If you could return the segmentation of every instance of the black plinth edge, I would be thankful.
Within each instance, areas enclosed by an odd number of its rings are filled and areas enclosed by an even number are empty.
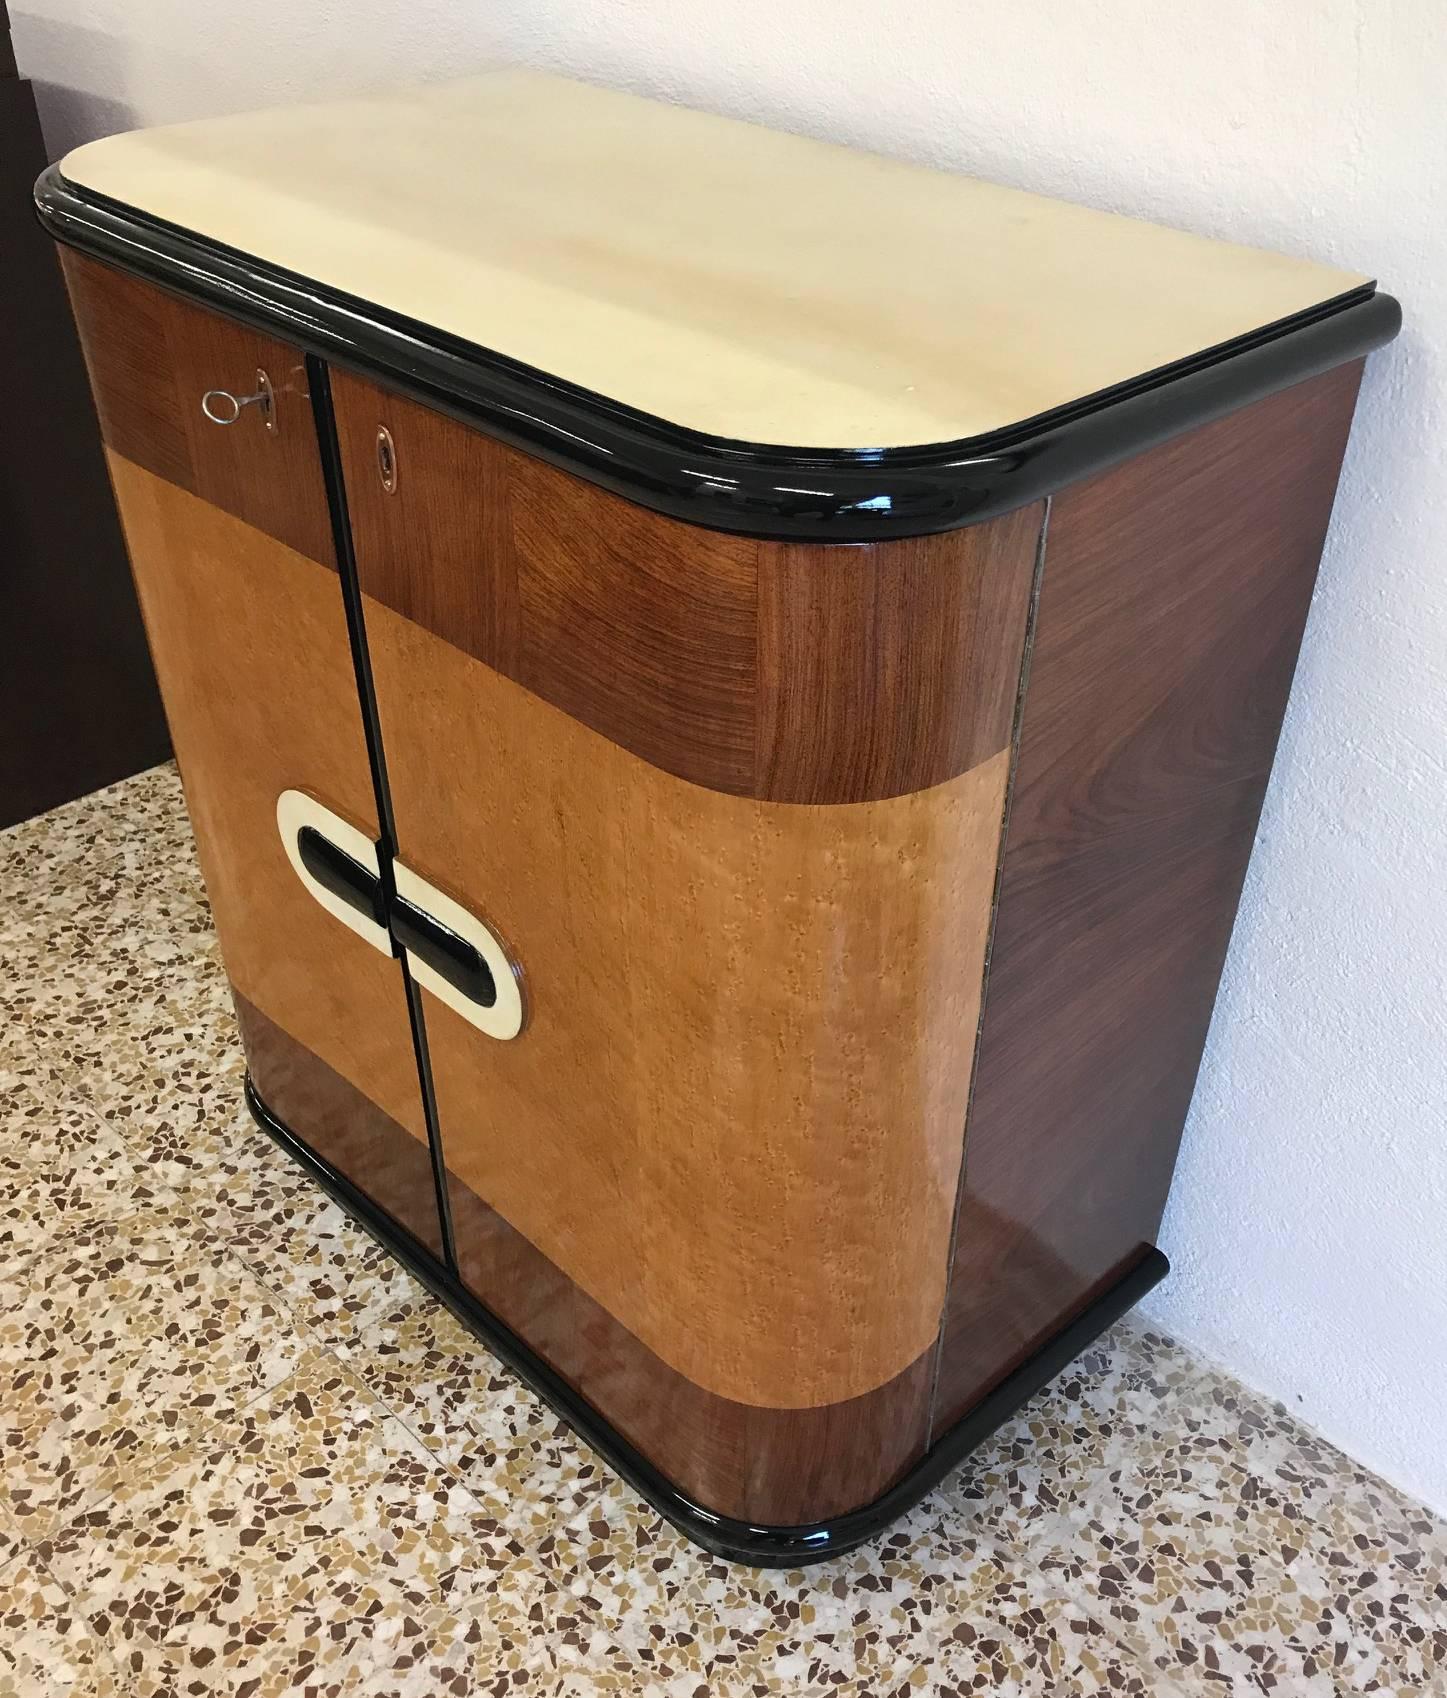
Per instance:
[[[247,1073],[244,1100],[257,1123],[345,1209],[431,1291],[668,1521],[709,1554],[757,1567],[796,1568],[844,1554],[885,1532],[1169,1272],[1168,1260],[1157,1248],[1147,1245],[1129,1271],[947,1431],[899,1481],[869,1505],[829,1520],[798,1526],[757,1525],[712,1512],[684,1495],[516,1334],[493,1314],[424,1246],[271,1113]]]
[[[41,221],[56,239],[390,386],[643,506],[708,528],[779,540],[857,542],[936,533],[988,519],[1043,497],[1178,434],[1367,353],[1394,338],[1402,322],[1398,303],[1369,284],[1263,329],[997,432],[940,444],[876,450],[810,449],[747,443],[688,430],[183,229],[72,183],[51,165],[38,180],[34,197]]]

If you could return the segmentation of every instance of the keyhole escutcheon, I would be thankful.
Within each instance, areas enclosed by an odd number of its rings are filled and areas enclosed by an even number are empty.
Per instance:
[[[390,430],[384,424],[378,426],[376,434],[376,448],[379,477],[383,489],[387,494],[395,493],[397,485],[397,465],[395,445]]]

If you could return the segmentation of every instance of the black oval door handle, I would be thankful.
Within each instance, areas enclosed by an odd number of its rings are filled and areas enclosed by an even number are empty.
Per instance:
[[[297,834],[297,848],[302,864],[313,879],[326,890],[383,928],[387,927],[387,914],[380,881],[377,875],[309,825],[302,825]]]
[[[396,945],[411,952],[459,992],[485,1009],[495,1006],[498,990],[491,968],[477,948],[418,905],[395,893],[389,908],[379,876],[310,825],[302,825],[297,833],[297,849],[302,865],[317,884],[388,932]]]
[[[398,944],[414,954],[462,994],[484,1008],[491,1008],[497,1000],[496,982],[489,965],[474,946],[417,905],[399,895],[394,897],[390,918],[392,934]]]

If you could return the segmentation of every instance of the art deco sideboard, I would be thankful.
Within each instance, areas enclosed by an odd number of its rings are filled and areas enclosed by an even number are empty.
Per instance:
[[[256,1117],[678,1524],[715,1552],[790,1564],[847,1548],[886,1525],[1164,1273],[1156,1236],[1306,617],[1365,355],[1395,335],[1399,310],[1365,278],[563,80],[505,70],[418,91],[147,131],[84,146],[43,177],[36,198],[65,265],[243,1038]]]

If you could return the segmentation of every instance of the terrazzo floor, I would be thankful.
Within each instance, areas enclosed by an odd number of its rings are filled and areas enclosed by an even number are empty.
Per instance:
[[[682,1698],[786,1694],[1160,1694],[1447,1694],[1447,1528],[1264,1402],[1160,1336],[1122,1324],[877,1546],[799,1574],[742,1570],[713,1561],[675,1535],[256,1130],[241,1105],[241,1058],[174,770],[163,767],[0,835],[0,1428],[0,1696],[156,1694],[582,1695],[647,1693]]]

